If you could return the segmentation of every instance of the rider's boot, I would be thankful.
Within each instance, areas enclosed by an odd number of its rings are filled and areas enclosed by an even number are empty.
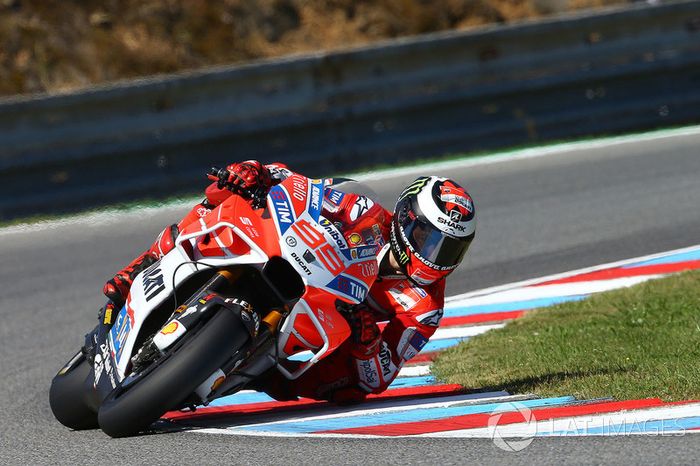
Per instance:
[[[146,251],[140,255],[124,268],[117,273],[114,277],[106,282],[103,288],[103,293],[118,307],[123,306],[125,302],[134,279],[139,273],[147,268],[174,248],[174,242],[179,233],[178,225],[173,224],[163,230],[151,247]]]
[[[119,307],[123,306],[128,295],[133,280],[138,274],[156,261],[156,257],[153,256],[150,251],[146,251],[135,259],[128,265],[117,273],[114,277],[106,282],[103,288],[103,294]]]

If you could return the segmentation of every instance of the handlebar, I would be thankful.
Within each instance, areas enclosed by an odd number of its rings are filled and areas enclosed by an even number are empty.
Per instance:
[[[207,173],[207,178],[213,181],[217,181],[217,187],[222,190],[228,183],[228,179],[230,174],[226,168],[211,167],[208,174]]]
[[[259,189],[254,190],[246,189],[242,189],[238,186],[229,182],[230,172],[225,168],[220,168],[215,166],[210,168],[206,178],[216,182],[219,189],[228,189],[234,193],[241,195],[245,198],[253,200],[252,204],[255,209],[264,206],[265,198],[267,193],[263,192]]]

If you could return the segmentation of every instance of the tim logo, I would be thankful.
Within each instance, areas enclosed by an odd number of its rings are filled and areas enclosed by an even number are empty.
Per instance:
[[[336,190],[330,189],[329,188],[329,192],[328,196],[327,196],[330,202],[337,206],[339,206],[341,202],[344,197],[344,193],[341,192]]]

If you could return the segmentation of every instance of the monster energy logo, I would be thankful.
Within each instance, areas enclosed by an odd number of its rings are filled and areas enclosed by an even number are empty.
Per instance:
[[[409,262],[409,258],[407,254],[403,251],[401,251],[399,256],[399,261],[400,265],[403,265]]]
[[[407,187],[404,190],[399,197],[398,200],[399,201],[410,195],[414,195],[419,193],[429,180],[429,177],[422,177],[417,179]]]

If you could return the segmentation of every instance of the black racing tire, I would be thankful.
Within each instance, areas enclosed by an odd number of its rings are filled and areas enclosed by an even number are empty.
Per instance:
[[[93,408],[96,397],[94,386],[94,378],[92,368],[82,353],[77,363],[64,374],[58,374],[53,378],[49,394],[50,407],[57,420],[65,426],[75,430],[95,429],[99,427],[98,422],[97,410]]]
[[[99,426],[108,435],[115,438],[135,435],[146,429],[168,411],[178,407],[192,394],[197,387],[228,360],[232,354],[248,342],[250,335],[237,315],[222,307],[198,332],[193,335],[149,373],[124,390],[119,387],[113,391],[103,400],[98,413]]]

